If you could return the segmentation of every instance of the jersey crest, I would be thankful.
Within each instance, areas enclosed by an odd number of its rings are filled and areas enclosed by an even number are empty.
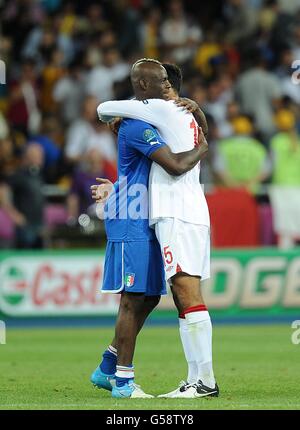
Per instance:
[[[129,287],[133,286],[135,277],[135,274],[133,273],[126,273],[125,278],[125,286],[128,287]]]
[[[155,139],[156,141],[155,143],[159,143],[157,140],[157,136],[155,132],[151,129],[145,129],[143,133],[143,140],[148,143],[153,144],[154,144],[154,142],[151,142],[151,140]]]

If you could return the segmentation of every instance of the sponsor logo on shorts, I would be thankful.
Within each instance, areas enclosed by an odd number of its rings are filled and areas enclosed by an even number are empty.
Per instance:
[[[179,264],[177,262],[176,273],[182,272],[182,270]]]
[[[125,285],[126,287],[130,287],[133,286],[135,277],[135,274],[133,273],[129,273],[125,275]]]

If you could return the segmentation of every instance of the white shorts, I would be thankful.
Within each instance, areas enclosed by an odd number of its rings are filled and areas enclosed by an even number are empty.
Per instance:
[[[161,218],[155,225],[155,232],[160,245],[164,263],[165,273],[165,278],[171,285],[171,278],[177,273],[184,272],[192,276],[199,276],[203,280],[210,278],[210,230],[208,226],[189,223],[183,221],[175,218]]]

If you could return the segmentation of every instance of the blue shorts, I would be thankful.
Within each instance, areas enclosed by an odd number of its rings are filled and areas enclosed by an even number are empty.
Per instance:
[[[166,284],[164,274],[164,270],[160,247],[157,240],[151,241],[119,242],[108,241],[106,249],[102,292],[119,293],[123,291],[137,293],[142,293],[148,296],[156,296],[166,294]]]

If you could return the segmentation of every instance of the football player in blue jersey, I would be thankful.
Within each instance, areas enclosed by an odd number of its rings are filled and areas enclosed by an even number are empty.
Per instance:
[[[147,317],[159,302],[161,294],[166,294],[163,263],[160,248],[153,229],[148,226],[148,196],[147,192],[151,162],[155,161],[170,174],[178,176],[190,170],[206,155],[208,147],[203,132],[199,133],[198,146],[191,150],[181,153],[172,153],[155,128],[142,120],[124,119],[121,124],[118,136],[118,179],[106,203],[106,215],[105,224],[108,242],[107,243],[102,292],[121,293],[120,305],[115,330],[115,336],[111,344],[104,353],[102,361],[91,376],[91,382],[100,388],[112,390],[112,397],[150,398],[154,396],[145,393],[134,381],[133,358],[136,338]],[[163,66],[155,60],[141,59],[132,66],[131,79],[137,100],[145,100],[153,98],[165,99],[170,89],[167,73]],[[139,210],[131,210],[136,207],[137,194],[139,194],[138,204]]]

